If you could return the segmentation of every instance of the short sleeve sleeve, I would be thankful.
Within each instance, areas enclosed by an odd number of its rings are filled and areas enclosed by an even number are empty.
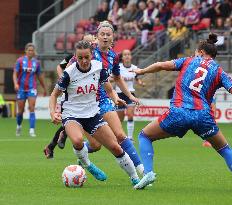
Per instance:
[[[230,76],[225,72],[222,70],[221,75],[221,83],[224,88],[229,92],[232,87],[232,80]]]
[[[62,76],[59,80],[56,85],[56,89],[57,88],[62,91],[66,91],[67,88],[70,82],[70,78],[69,74],[65,71],[64,71]]]
[[[14,70],[17,72],[19,72],[20,66],[20,59],[17,59],[16,64],[15,62]]]
[[[184,58],[180,58],[172,60],[172,62],[173,62],[175,66],[175,70],[178,71],[180,71],[183,65],[187,58],[185,56]]]
[[[112,71],[113,75],[118,76],[120,75],[120,68],[119,63],[119,59],[118,55],[116,55],[113,62],[113,66]]]
[[[108,80],[109,75],[106,69],[102,69],[100,73],[100,77],[99,82],[101,84],[103,84],[109,81]]]

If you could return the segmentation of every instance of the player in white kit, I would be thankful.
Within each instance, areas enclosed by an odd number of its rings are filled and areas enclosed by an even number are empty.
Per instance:
[[[129,91],[134,95],[135,90],[134,85],[135,82],[142,86],[145,84],[139,79],[138,79],[135,73],[130,71],[137,69],[137,66],[133,65],[132,62],[132,58],[131,51],[126,49],[122,51],[122,62],[119,64],[120,68],[120,75],[122,76],[126,83]],[[117,112],[121,122],[123,122],[123,121],[125,117],[125,112],[126,110],[128,120],[127,121],[127,135],[129,139],[133,140],[134,124],[134,120],[133,120],[135,105],[120,89],[116,84],[116,89],[115,89],[121,99],[125,100],[127,104],[127,106],[121,105],[123,106],[117,106]]]
[[[87,169],[96,179],[103,181],[107,178],[104,172],[95,166],[88,158],[88,150],[83,141],[83,129],[108,149],[115,157],[121,168],[123,168],[129,176],[133,185],[138,183],[139,179],[132,161],[119,145],[115,136],[110,128],[99,113],[100,109],[98,105],[97,96],[97,89],[100,84],[104,84],[105,89],[116,105],[117,104],[125,102],[119,98],[108,81],[108,73],[106,69],[102,69],[103,63],[92,59],[92,48],[89,42],[81,41],[76,44],[76,57],[77,61],[65,69],[63,75],[52,92],[49,105],[51,117],[54,123],[59,123],[62,119],[63,126],[73,145],[74,152],[80,161],[83,167]],[[65,100],[62,106],[62,113],[56,113],[55,108],[58,96],[63,92],[65,93]]]

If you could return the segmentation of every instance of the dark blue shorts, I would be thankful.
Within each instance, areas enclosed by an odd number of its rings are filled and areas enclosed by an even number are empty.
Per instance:
[[[102,126],[107,124],[107,122],[105,122],[100,114],[97,114],[93,117],[87,118],[83,118],[67,117],[69,118],[62,119],[62,123],[65,128],[65,126],[66,124],[71,121],[75,121],[77,123],[81,126],[83,127],[83,129],[91,135],[95,135],[94,134],[98,128]]]
[[[125,110],[127,107],[128,106],[135,106],[135,104],[123,93],[118,93],[119,98],[120,98],[125,101],[127,105],[127,106],[118,106],[116,108],[118,111],[123,110]],[[132,94],[134,96],[135,96],[133,92]]]
[[[100,112],[100,116],[101,114],[102,116],[106,113],[111,111],[115,111],[116,109],[114,104],[112,100],[108,98],[104,98],[106,99],[99,101]]]
[[[217,134],[219,130],[218,126],[217,126],[213,116],[211,115],[209,110],[196,110],[184,108],[180,108],[172,107],[166,112],[161,116],[160,116],[158,120],[160,124],[160,127],[166,132],[174,136],[183,137],[187,132],[187,131],[191,129],[192,131],[203,139],[205,139],[213,136]]]
[[[29,97],[37,97],[37,90],[35,89],[31,89],[27,91],[21,90],[20,89],[17,93],[17,100],[25,100]]]

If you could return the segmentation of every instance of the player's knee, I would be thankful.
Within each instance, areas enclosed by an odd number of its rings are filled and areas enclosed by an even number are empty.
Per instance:
[[[91,143],[90,146],[92,148],[93,152],[96,152],[100,150],[101,148],[101,144],[99,143]]]
[[[118,156],[122,154],[123,152],[122,148],[120,147],[118,143],[114,143],[110,148],[110,152],[111,151],[113,155]]]
[[[126,139],[126,136],[124,132],[123,131],[119,131],[115,133],[114,133],[116,137],[119,144],[124,140]]]
[[[77,150],[81,150],[83,147],[83,142],[81,140],[77,139],[71,139],[73,145]]]

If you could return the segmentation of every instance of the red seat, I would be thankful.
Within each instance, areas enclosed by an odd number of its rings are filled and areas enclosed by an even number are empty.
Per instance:
[[[116,41],[115,42],[113,49],[116,53],[120,53],[124,50],[126,49],[131,50],[135,47],[136,43],[136,39],[120,39]]]
[[[201,21],[197,24],[192,26],[192,30],[197,31],[210,28],[211,20],[210,18],[205,18],[201,19]]]

